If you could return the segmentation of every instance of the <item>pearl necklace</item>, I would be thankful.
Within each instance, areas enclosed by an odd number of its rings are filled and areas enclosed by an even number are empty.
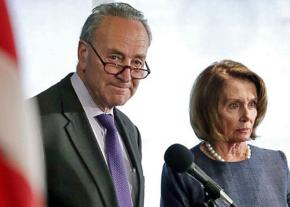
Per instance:
[[[206,142],[205,141],[205,145],[208,150],[213,157],[217,160],[222,161],[220,162],[225,162],[225,161],[213,148],[210,143]],[[251,149],[249,145],[247,145],[247,153],[246,158],[249,159],[251,158]]]

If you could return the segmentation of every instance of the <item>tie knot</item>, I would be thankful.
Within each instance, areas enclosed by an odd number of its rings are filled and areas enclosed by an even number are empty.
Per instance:
[[[103,127],[107,129],[109,131],[117,131],[114,120],[113,116],[110,114],[101,114],[97,116],[96,117]]]

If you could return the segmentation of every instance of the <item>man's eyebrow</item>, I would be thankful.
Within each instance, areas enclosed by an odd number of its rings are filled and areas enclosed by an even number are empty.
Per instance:
[[[121,55],[125,56],[124,53],[119,50],[115,49],[108,49],[108,53],[120,54]]]
[[[113,48],[109,49],[108,48],[108,53],[122,55],[124,58],[126,55],[124,53],[117,49]],[[144,54],[137,54],[132,58],[136,58],[145,59],[146,57],[146,55]]]

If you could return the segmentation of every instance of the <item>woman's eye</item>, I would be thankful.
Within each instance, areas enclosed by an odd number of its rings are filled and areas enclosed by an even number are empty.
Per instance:
[[[256,108],[257,106],[257,102],[255,101],[253,101],[249,103],[249,106],[252,108]]]
[[[239,107],[238,103],[230,103],[229,106],[230,109],[235,109]]]

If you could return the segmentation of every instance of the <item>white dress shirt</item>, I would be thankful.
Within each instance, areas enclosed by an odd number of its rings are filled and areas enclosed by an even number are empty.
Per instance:
[[[107,162],[105,151],[105,141],[106,129],[99,123],[95,117],[103,113],[104,113],[95,103],[89,93],[86,87],[83,82],[80,78],[77,73],[74,73],[71,77],[71,81],[72,85],[83,108],[89,121],[91,127],[98,143],[102,152],[105,161]],[[131,194],[134,198],[136,196],[136,192],[133,191],[133,186],[137,184],[137,179],[136,175],[135,170],[132,166],[131,162],[130,162],[128,154],[119,133],[118,132],[118,136],[121,147],[123,159],[125,160],[125,166],[128,174],[129,182],[129,186],[131,193]],[[113,112],[113,108],[109,113],[113,115],[114,116]]]

